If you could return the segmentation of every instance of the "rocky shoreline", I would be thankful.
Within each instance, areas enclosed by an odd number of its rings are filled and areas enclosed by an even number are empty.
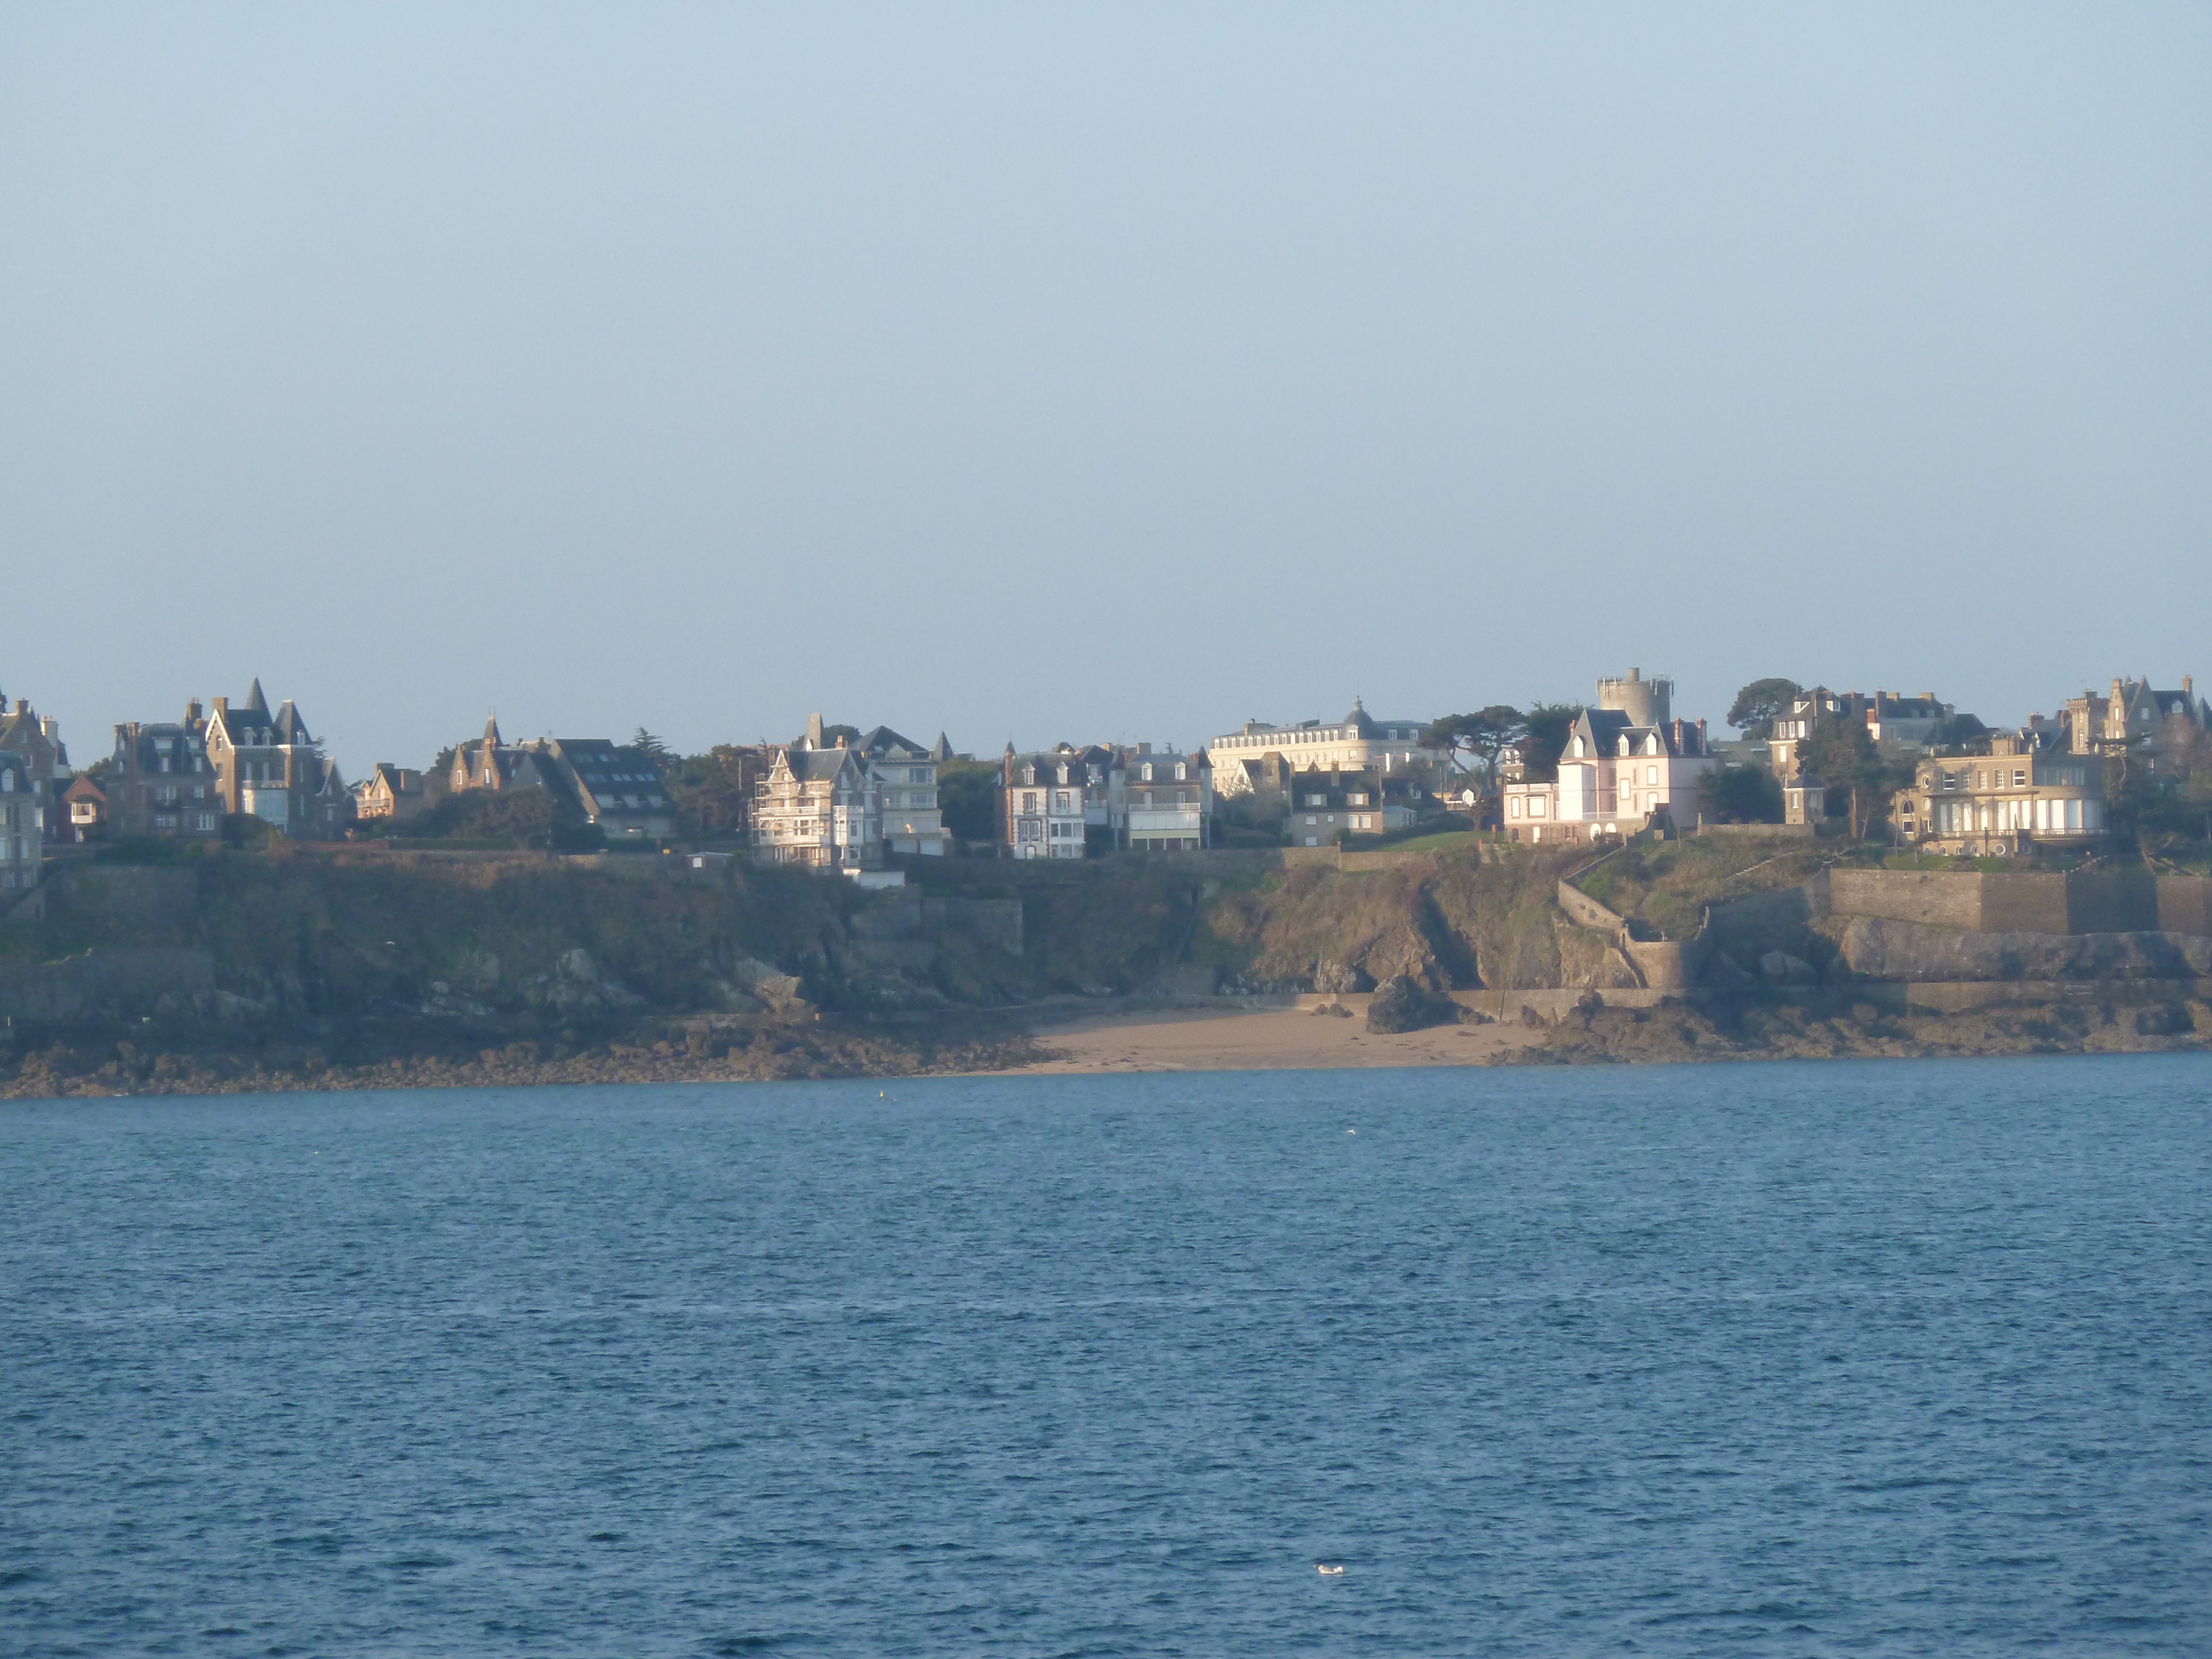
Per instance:
[[[1885,1014],[1869,1003],[1829,1015],[1785,1006],[1731,1012],[1685,1004],[1644,1009],[1594,1006],[1547,1029],[1536,1041],[1488,1059],[1485,1063],[1544,1065],[1715,1062],[1729,1060],[1886,1058],[1907,1059],[2212,1052],[2212,1006],[2199,1004],[2142,1008],[2022,1005],[1952,1013]]]
[[[584,1046],[522,1041],[467,1050],[448,1045],[438,1052],[348,1055],[342,1047],[277,1045],[271,1050],[148,1049],[132,1042],[53,1040],[12,1063],[0,1049],[0,1100],[447,1088],[527,1087],[592,1084],[770,1081],[834,1078],[891,1078],[1001,1071],[1031,1062],[1040,1053],[1026,1033],[985,1028],[926,1036],[854,1023],[801,1027],[763,1027],[731,1033],[641,1032]]]

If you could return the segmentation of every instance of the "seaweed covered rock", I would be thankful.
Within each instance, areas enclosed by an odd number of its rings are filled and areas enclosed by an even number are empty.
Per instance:
[[[1368,1013],[1368,1029],[1372,1032],[1388,1034],[1406,1032],[1459,1022],[1460,1006],[1449,997],[1431,989],[1408,975],[1400,975],[1386,981],[1374,994]]]

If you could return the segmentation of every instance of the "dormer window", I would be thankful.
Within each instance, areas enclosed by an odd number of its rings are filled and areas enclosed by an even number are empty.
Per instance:
[[[1581,758],[1584,754],[1584,740],[1578,735],[1571,738],[1571,751],[1573,757]]]
[[[1174,778],[1178,781],[1186,780],[1186,763],[1178,762],[1175,764],[1174,772]]]
[[[1631,751],[1630,741],[1625,732],[1618,741],[1617,749],[1617,754],[1626,757]]]
[[[1153,781],[1153,764],[1148,762],[1142,764],[1140,775],[1142,781],[1148,782]]]
[[[1660,751],[1660,743],[1656,732],[1647,737],[1644,751],[1648,755],[1657,755]]]

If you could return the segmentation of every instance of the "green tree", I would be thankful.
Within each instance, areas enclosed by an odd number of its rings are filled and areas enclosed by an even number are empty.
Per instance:
[[[1744,823],[1782,822],[1784,816],[1781,788],[1776,778],[1762,766],[1729,767],[1709,776],[1700,793],[1701,811],[1716,822]]]
[[[641,751],[657,766],[665,769],[677,758],[662,740],[641,725],[632,737],[630,746]]]
[[[1547,781],[1556,777],[1558,763],[1574,726],[1583,712],[1581,704],[1539,702],[1531,706],[1522,719],[1522,732],[1518,742],[1526,778],[1532,781]]]
[[[1832,813],[1841,790],[1852,837],[1860,837],[1876,819],[1885,817],[1889,796],[1911,781],[1912,767],[1905,762],[1885,760],[1877,750],[1863,722],[1847,718],[1820,721],[1798,750],[1803,773],[1820,781],[1826,787],[1828,805]]]
[[[702,755],[690,756],[663,766],[669,797],[675,808],[680,833],[699,838],[726,838],[741,835],[749,819],[754,783],[766,770],[765,757],[758,748],[720,744]]]
[[[938,764],[938,800],[945,828],[961,840],[988,843],[997,840],[999,821],[997,792],[1000,775],[999,767],[983,763],[948,760]]]
[[[1463,752],[1480,762],[1486,790],[1494,790],[1498,757],[1504,749],[1522,741],[1527,730],[1524,718],[1518,709],[1504,705],[1493,705],[1473,713],[1446,716],[1432,723],[1425,731],[1423,740],[1431,746],[1445,748],[1455,757]]]
[[[1753,681],[1741,689],[1726,718],[1728,725],[1739,729],[1747,739],[1762,740],[1769,736],[1773,721],[1802,690],[1796,682],[1782,678],[1767,678]]]

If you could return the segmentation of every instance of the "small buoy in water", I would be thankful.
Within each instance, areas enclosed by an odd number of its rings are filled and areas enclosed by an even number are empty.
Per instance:
[[[1342,1565],[1316,1564],[1316,1572],[1322,1576],[1328,1577],[1342,1576],[1346,1571]]]

